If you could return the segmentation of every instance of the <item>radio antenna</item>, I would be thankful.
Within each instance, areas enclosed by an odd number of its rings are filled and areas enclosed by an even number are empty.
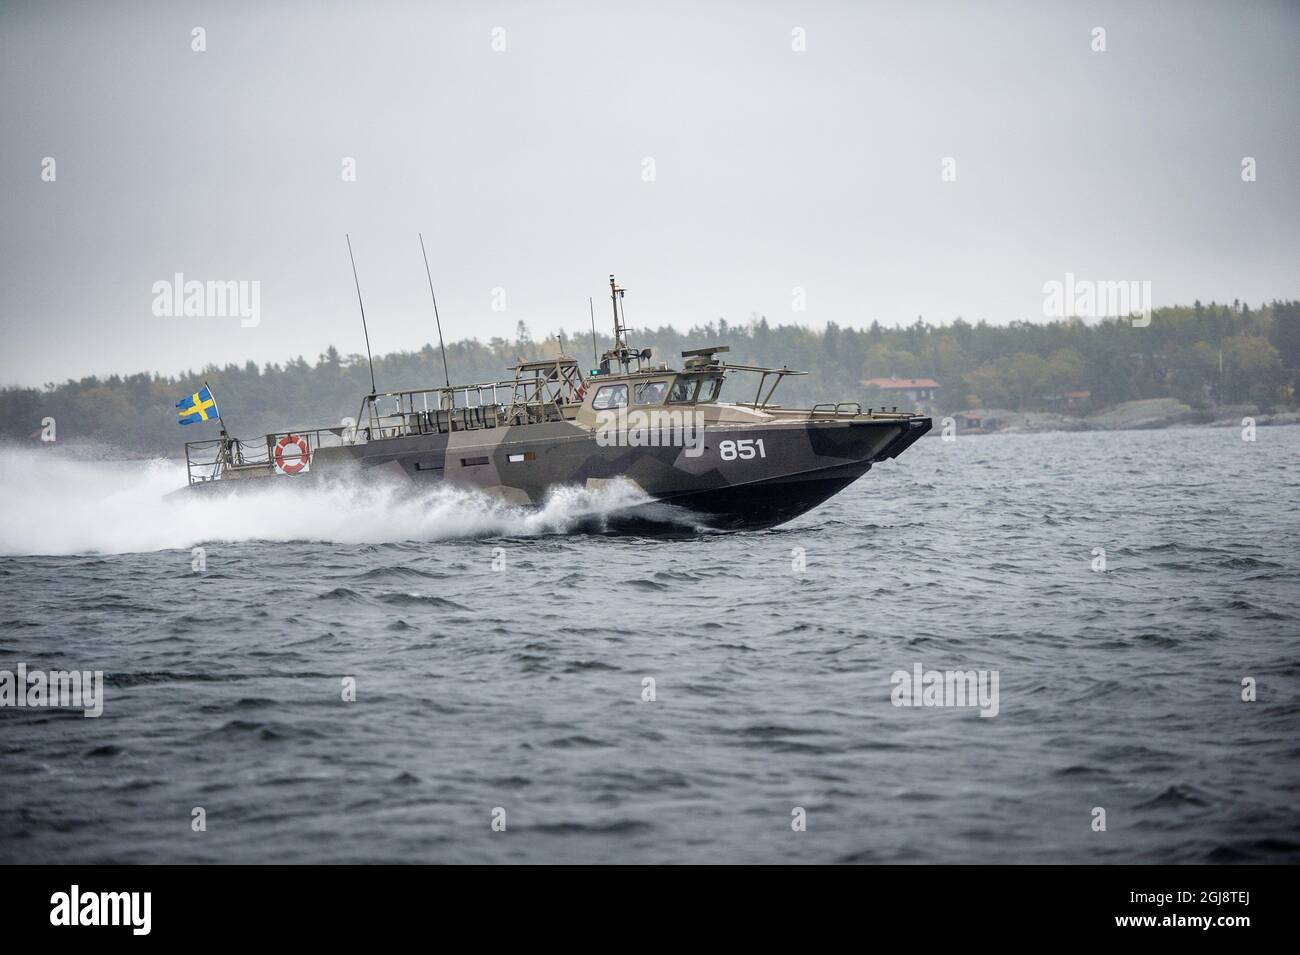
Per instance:
[[[349,235],[345,234],[347,241],[348,249],[356,286],[367,350],[367,355],[372,385],[372,396],[377,393],[372,356],[360,287]]]
[[[420,232],[420,242],[433,305],[439,340],[440,350],[444,367],[446,386],[451,388],[445,348],[436,301],[436,295],[433,287],[423,239]]]
[[[596,330],[594,316],[594,304],[593,299],[589,296],[589,310],[591,317],[592,338],[593,352],[593,362],[598,365],[599,361],[597,353],[597,343]]]

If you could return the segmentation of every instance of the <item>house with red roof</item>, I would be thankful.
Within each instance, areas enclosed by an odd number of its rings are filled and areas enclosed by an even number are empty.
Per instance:
[[[940,383],[928,378],[890,378],[872,378],[864,380],[862,385],[879,388],[886,396],[909,399],[913,402],[932,401]]]

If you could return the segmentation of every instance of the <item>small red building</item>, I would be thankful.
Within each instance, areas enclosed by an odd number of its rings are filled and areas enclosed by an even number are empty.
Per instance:
[[[887,395],[898,397],[906,397],[915,402],[932,401],[939,385],[936,381],[926,378],[872,378],[864,380],[862,384],[866,386],[873,386],[878,388]]]

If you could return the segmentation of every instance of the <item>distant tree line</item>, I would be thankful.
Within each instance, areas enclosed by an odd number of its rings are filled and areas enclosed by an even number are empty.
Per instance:
[[[862,383],[868,378],[930,378],[939,383],[932,410],[946,412],[985,406],[1023,410],[1050,407],[1066,391],[1088,391],[1092,408],[1140,398],[1175,397],[1198,408],[1250,402],[1266,410],[1294,407],[1300,388],[1300,301],[1273,302],[1253,309],[1239,302],[1156,309],[1148,327],[1134,327],[1130,320],[1021,322],[1000,326],[963,321],[934,325],[920,319],[905,327],[846,328],[830,322],[822,332],[795,325],[773,325],[761,316],[741,325],[720,320],[682,332],[666,327],[630,331],[630,345],[655,348],[658,358],[680,368],[680,351],[705,345],[729,345],[728,361],[790,367],[810,374],[786,379],[774,400],[789,406],[850,399],[876,406],[901,403]],[[301,356],[282,363],[211,366],[170,376],[146,373],[83,378],[32,388],[0,388],[0,438],[29,440],[48,416],[56,419],[58,439],[89,438],[141,453],[174,454],[185,440],[215,437],[215,425],[176,426],[173,403],[209,382],[232,432],[244,438],[279,430],[337,425],[344,416],[355,416],[370,383],[364,355],[342,355],[331,345],[313,364]],[[517,358],[538,357],[544,348],[520,322],[514,339],[463,340],[446,347],[454,384],[505,379]],[[427,344],[419,350],[375,357],[375,375],[381,391],[441,385],[444,376],[437,348]],[[757,381],[738,372],[727,381],[723,400],[752,400]],[[592,334],[563,335],[564,349],[591,368]],[[610,348],[609,336],[597,336],[596,350]]]

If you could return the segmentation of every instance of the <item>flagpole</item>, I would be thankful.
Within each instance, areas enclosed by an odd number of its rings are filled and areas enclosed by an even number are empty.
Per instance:
[[[228,465],[234,465],[234,441],[229,434],[220,411],[220,405],[216,400],[209,383],[204,379],[204,387],[211,397],[217,409],[217,416],[223,437],[220,439],[221,447],[219,451],[218,460],[224,456]]]
[[[204,386],[212,396],[218,412],[217,416],[223,432],[227,431],[224,421],[220,413],[219,407],[219,403],[215,401],[215,396],[208,382],[204,380]]]

